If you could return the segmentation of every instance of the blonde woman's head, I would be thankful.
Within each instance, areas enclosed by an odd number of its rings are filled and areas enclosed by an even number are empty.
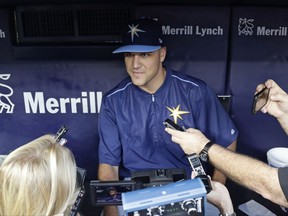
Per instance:
[[[0,167],[0,215],[15,215],[19,216],[23,215],[45,215],[50,216],[67,212],[69,207],[75,201],[76,185],[76,166],[74,157],[69,149],[58,144],[54,138],[50,135],[45,135],[18,148],[9,154]]]

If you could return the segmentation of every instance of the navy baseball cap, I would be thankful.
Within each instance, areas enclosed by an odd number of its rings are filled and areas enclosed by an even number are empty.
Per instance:
[[[149,18],[141,18],[133,21],[129,24],[126,27],[123,33],[122,38],[122,46],[115,50],[113,53],[134,52],[152,52],[157,50],[164,46],[164,44],[162,38],[162,28],[160,24],[157,19]]]

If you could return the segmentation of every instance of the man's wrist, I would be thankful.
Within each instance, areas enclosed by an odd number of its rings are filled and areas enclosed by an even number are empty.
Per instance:
[[[283,129],[286,133],[288,136],[288,114],[284,114],[283,116],[277,118],[278,121]]]
[[[209,139],[205,137],[205,139],[201,140],[200,140],[198,145],[196,145],[197,147],[197,151],[195,152],[199,155],[202,150],[203,152],[203,150],[207,144],[208,143],[211,141]]]

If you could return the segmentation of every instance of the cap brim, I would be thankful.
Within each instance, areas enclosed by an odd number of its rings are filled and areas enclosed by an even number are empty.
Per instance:
[[[139,45],[128,45],[120,47],[114,51],[113,50],[113,54],[127,52],[153,52],[161,48],[161,46],[155,46]]]

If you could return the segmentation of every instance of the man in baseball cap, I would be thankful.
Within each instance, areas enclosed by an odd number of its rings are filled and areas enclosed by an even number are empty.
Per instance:
[[[98,177],[100,181],[114,181],[131,176],[131,172],[145,169],[186,168],[187,176],[191,176],[191,168],[182,149],[173,143],[164,130],[163,121],[168,118],[183,127],[188,127],[196,126],[202,130],[204,134],[210,134],[209,139],[222,144],[230,149],[236,149],[237,130],[216,96],[204,81],[164,66],[167,50],[163,42],[162,28],[157,19],[143,18],[134,21],[125,26],[121,46],[112,53],[123,53],[126,70],[129,76],[125,78],[117,85],[103,96],[98,120],[99,138],[99,158]],[[123,215],[122,213],[118,214],[117,206],[104,206],[104,216],[114,216]],[[217,181],[225,182],[225,176],[216,172]],[[227,131],[234,131],[228,135]]]

